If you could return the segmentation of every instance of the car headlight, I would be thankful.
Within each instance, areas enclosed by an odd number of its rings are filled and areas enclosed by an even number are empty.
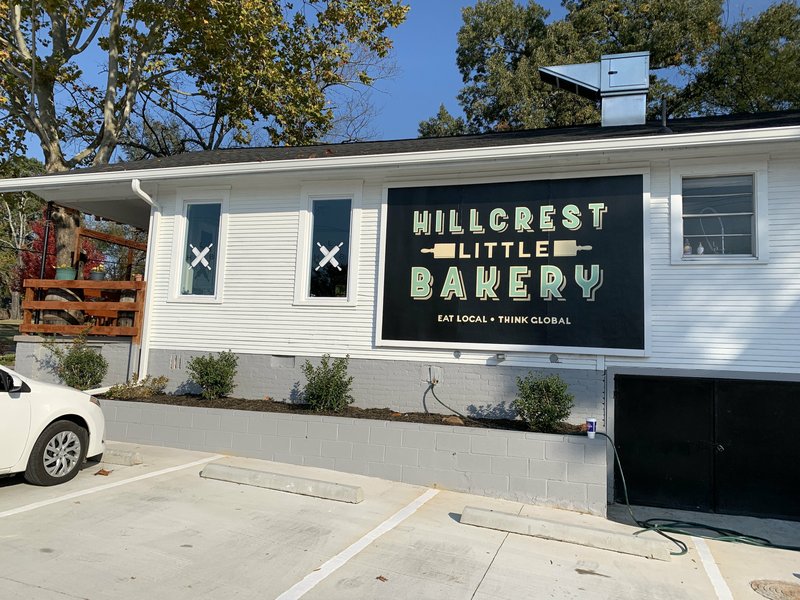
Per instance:
[[[90,396],[89,401],[94,404],[100,407],[100,402],[96,397],[92,396]]]

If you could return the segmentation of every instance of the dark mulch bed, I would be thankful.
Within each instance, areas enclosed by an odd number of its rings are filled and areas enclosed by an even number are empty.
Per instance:
[[[434,413],[422,413],[416,412],[402,413],[386,408],[373,408],[367,409],[350,406],[337,413],[330,411],[315,412],[308,404],[294,404],[269,400],[251,400],[225,397],[214,400],[206,400],[196,395],[177,395],[165,394],[143,398],[135,398],[115,399],[124,401],[223,409],[266,412],[334,416],[340,417],[442,425],[455,423],[445,423],[445,419],[452,416]],[[463,420],[463,426],[522,431],[531,431],[526,423],[520,420],[477,418],[470,417]],[[554,433],[563,434],[574,434],[583,432],[581,426],[562,422]]]

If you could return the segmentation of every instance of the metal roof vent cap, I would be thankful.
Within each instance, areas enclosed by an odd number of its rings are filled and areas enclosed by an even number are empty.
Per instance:
[[[542,80],[558,88],[567,90],[587,98],[601,102],[602,126],[637,125],[645,123],[647,99],[647,94],[649,87],[649,51],[603,55],[600,62],[593,63],[540,67],[539,73]]]

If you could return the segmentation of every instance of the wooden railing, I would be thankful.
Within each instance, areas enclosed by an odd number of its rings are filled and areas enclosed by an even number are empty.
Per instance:
[[[89,335],[108,336],[130,336],[137,345],[140,341],[143,316],[146,282],[76,280],[28,279],[24,283],[25,294],[23,302],[23,321],[20,327],[20,333],[33,333],[77,335],[89,329]],[[54,289],[71,290],[76,300],[44,300],[47,291]],[[65,310],[74,324],[56,324],[43,322],[50,315],[57,314]],[[121,301],[122,296],[132,300]],[[130,326],[124,322],[130,320]]]

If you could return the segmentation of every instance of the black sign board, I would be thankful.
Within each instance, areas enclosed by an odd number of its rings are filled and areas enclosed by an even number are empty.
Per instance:
[[[388,345],[514,348],[583,348],[641,351],[645,348],[643,254],[643,176],[634,175],[463,185],[392,188],[388,193],[382,308],[378,343]]]

